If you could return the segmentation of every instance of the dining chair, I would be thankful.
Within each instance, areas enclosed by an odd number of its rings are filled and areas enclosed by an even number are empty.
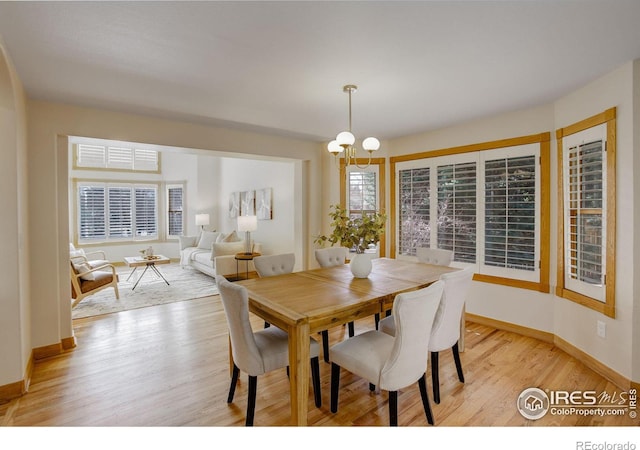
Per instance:
[[[233,362],[232,378],[228,396],[227,403],[232,403],[240,370],[248,374],[248,399],[245,426],[253,426],[257,389],[257,376],[281,368],[288,367],[289,362],[288,341],[288,333],[276,327],[271,327],[253,332],[249,318],[248,293],[245,287],[229,282],[224,276],[216,276],[216,282],[222,302],[229,329]],[[310,338],[310,361],[315,403],[317,407],[321,407],[321,394],[319,364],[319,345],[314,339]]]
[[[324,268],[342,265],[346,263],[346,257],[348,253],[348,249],[345,247],[326,247],[328,248],[316,249],[315,252],[315,257],[319,265]],[[321,333],[323,345],[324,362],[330,362],[329,355],[329,339],[327,330],[323,330]],[[349,337],[353,337],[355,333],[354,322],[352,321],[347,323]]]
[[[397,426],[398,419],[397,406],[398,391],[418,381],[425,414],[429,424],[434,424],[426,387],[426,370],[428,362],[428,349],[432,325],[443,291],[443,281],[437,281],[426,288],[399,294],[395,298],[392,311],[396,321],[396,334],[392,336],[377,330],[370,330],[339,343],[331,347],[331,412],[337,413],[340,370],[344,368],[350,372],[369,381],[370,389],[374,390],[376,386],[389,392],[389,421],[391,426]]]
[[[449,266],[452,261],[454,256],[453,251],[444,249],[421,247],[416,247],[416,256],[420,262],[436,265]]]
[[[473,267],[469,267],[462,270],[448,273],[441,275],[440,279],[444,284],[443,296],[435,318],[431,333],[431,337],[428,350],[431,354],[431,366],[434,402],[440,404],[439,375],[439,352],[448,349],[452,350],[457,373],[460,382],[464,383],[464,376],[462,368],[458,345],[460,337],[460,323],[465,302],[471,283],[474,271]],[[392,315],[380,321],[380,331],[394,336],[396,330],[395,319]]]
[[[253,261],[256,271],[260,277],[265,277],[285,274],[293,272],[295,261],[295,253],[285,253],[287,254],[264,255],[255,257]]]
[[[279,275],[283,274],[292,273],[295,265],[295,254],[291,253],[285,253],[287,254],[264,255],[258,256],[253,259],[254,266],[256,271],[260,277],[266,277]],[[264,324],[264,328],[267,328],[271,325],[265,321]]]

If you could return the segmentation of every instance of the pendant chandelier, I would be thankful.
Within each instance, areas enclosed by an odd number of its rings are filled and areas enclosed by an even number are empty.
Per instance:
[[[337,159],[341,153],[344,153],[345,165],[347,167],[353,164],[359,168],[363,169],[369,166],[371,162],[372,153],[380,148],[380,141],[374,137],[367,137],[362,142],[362,146],[363,150],[367,151],[369,155],[368,163],[364,166],[358,165],[356,156],[355,137],[352,133],[352,123],[351,100],[352,93],[357,90],[357,85],[345,85],[342,90],[349,95],[349,126],[348,131],[343,131],[338,134],[335,140],[328,143],[328,150]]]

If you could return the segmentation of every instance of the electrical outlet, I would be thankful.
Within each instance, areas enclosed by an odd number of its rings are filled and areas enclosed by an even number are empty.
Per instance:
[[[602,338],[606,338],[606,326],[605,322],[598,320],[597,323],[597,335]]]

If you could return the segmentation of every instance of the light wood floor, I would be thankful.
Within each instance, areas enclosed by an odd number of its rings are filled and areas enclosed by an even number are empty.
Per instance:
[[[36,363],[29,392],[21,398],[0,406],[0,425],[19,426],[244,426],[247,392],[246,374],[242,376],[233,405],[226,404],[229,382],[226,322],[218,296],[141,309],[75,321],[74,325],[78,346],[73,351]],[[441,404],[432,404],[436,426],[510,426],[639,425],[638,419],[623,417],[585,417],[576,415],[554,416],[549,414],[537,421],[525,420],[516,409],[516,398],[526,388],[606,391],[611,394],[621,390],[557,348],[537,340],[475,324],[467,323],[466,350],[461,356],[467,383],[458,383],[450,351],[441,355]],[[343,371],[338,414],[329,411],[330,365],[321,361],[322,392],[323,406],[317,409],[310,397],[309,424],[321,426],[386,426],[388,422],[388,393],[370,393],[367,382]],[[255,425],[260,426],[283,426],[289,423],[288,380],[284,369],[259,377]],[[399,426],[427,426],[417,384],[399,393]],[[338,327],[330,331],[330,340],[334,343],[345,338],[345,327]],[[373,318],[356,322],[356,333],[373,327]],[[262,320],[255,318],[255,329],[262,327]]]

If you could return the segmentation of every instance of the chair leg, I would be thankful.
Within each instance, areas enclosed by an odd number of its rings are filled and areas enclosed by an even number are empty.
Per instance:
[[[397,401],[398,391],[389,391],[389,416],[390,426],[397,426],[398,424]]]
[[[328,363],[330,362],[329,355],[329,341],[328,332],[329,331],[325,330],[321,332],[322,338],[323,352],[324,360],[327,364]]]
[[[425,413],[427,420],[430,425],[434,425],[434,421],[428,397],[427,389],[426,384],[426,372],[418,381],[419,386],[422,400]]]
[[[463,383],[465,382],[462,367],[459,353],[459,349],[458,342],[457,342],[453,345],[452,350],[453,354],[459,381]]]
[[[432,377],[433,389],[434,401],[436,404],[440,404],[439,380],[439,371],[438,356],[438,352],[431,352],[431,365]]]
[[[231,384],[230,385],[227,403],[232,403],[234,396],[238,378],[239,376],[239,369],[234,363],[233,367]]]
[[[321,393],[320,376],[319,361],[319,357],[311,358],[311,367],[312,381],[314,392],[314,398],[316,407],[320,408],[322,404]]]
[[[354,330],[354,322],[349,322],[348,325],[348,333],[349,337],[353,337],[355,333]]]
[[[254,417],[256,401],[257,383],[257,376],[249,376],[248,397],[247,409],[245,426],[253,426]]]
[[[264,327],[265,329],[270,327],[272,325],[269,322],[265,321],[264,323]]]
[[[369,389],[372,393],[373,392],[375,391],[376,387],[374,384],[370,383],[369,384]]]
[[[340,366],[332,362],[331,369],[331,394],[330,409],[332,413],[337,413],[338,401],[339,382],[340,376]]]
[[[379,328],[380,315],[379,313],[375,313],[374,317],[375,319],[375,330],[378,330]]]

